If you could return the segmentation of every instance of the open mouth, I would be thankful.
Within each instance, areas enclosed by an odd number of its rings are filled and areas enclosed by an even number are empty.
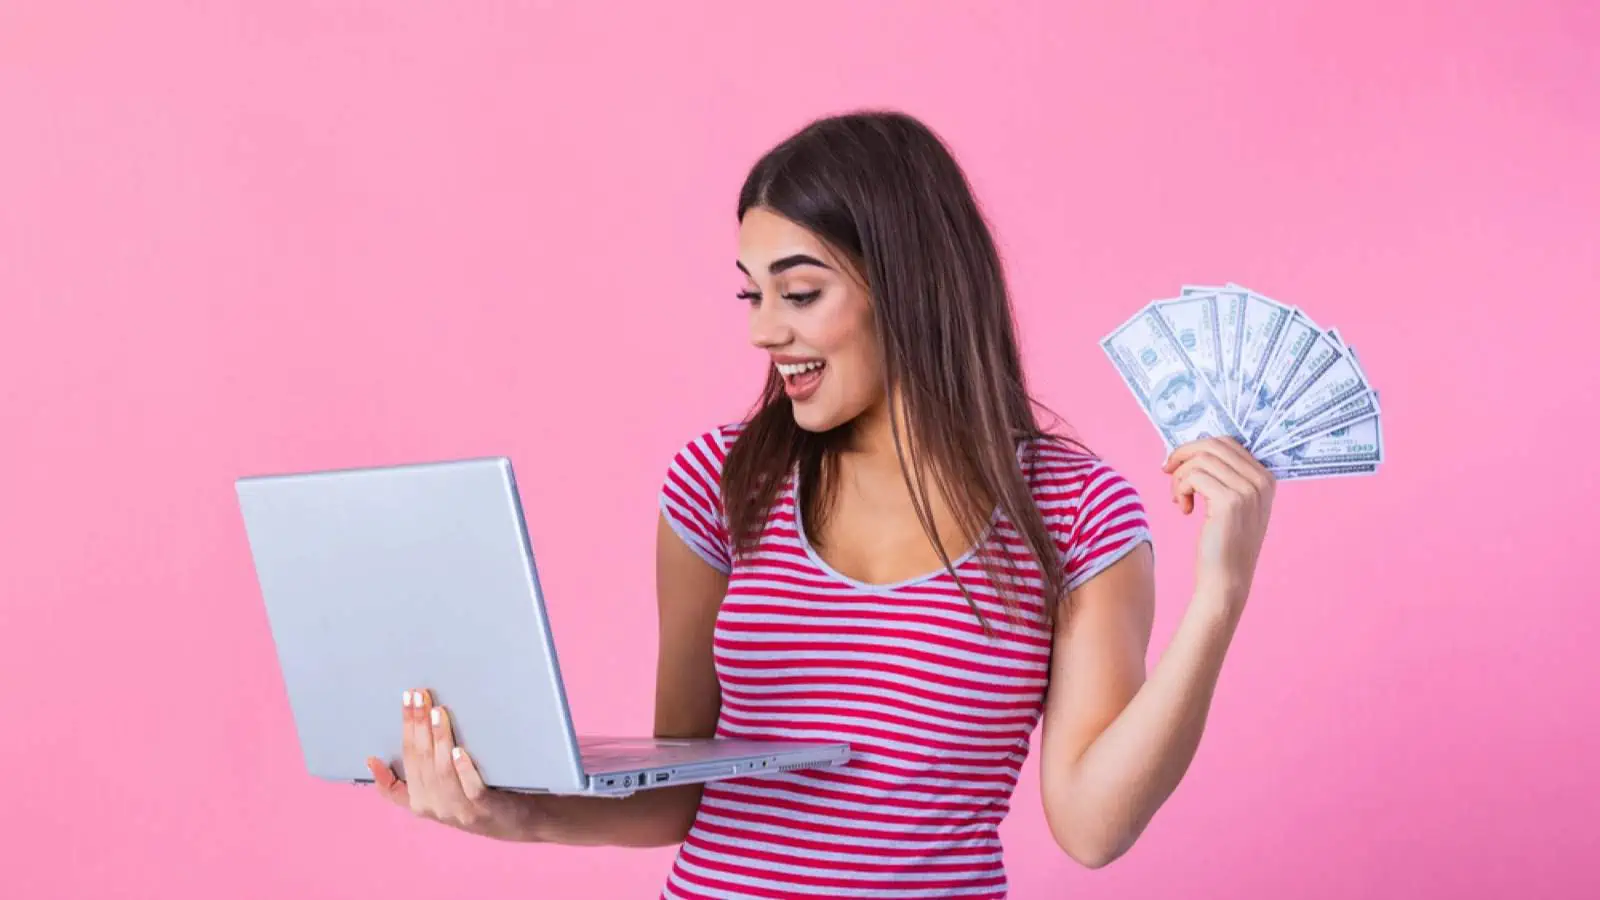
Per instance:
[[[822,379],[825,365],[820,359],[799,363],[775,363],[776,367],[784,381],[786,392],[792,399],[800,400],[810,396]]]

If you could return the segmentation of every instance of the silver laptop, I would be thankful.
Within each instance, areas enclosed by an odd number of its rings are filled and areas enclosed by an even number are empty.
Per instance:
[[[645,789],[845,763],[849,744],[718,739],[579,738],[574,729],[512,467],[502,456],[494,458],[240,478],[235,487],[305,765],[313,776],[340,782],[370,782],[365,758],[375,755],[401,770],[401,696],[407,688],[429,688],[434,702],[450,708],[458,742],[469,750],[487,785],[509,790],[561,794],[623,795]]]

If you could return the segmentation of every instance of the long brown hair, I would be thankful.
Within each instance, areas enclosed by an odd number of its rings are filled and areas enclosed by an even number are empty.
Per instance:
[[[1045,614],[1052,623],[1065,596],[1065,576],[1059,554],[1028,488],[1018,457],[1020,442],[1069,440],[1045,432],[1038,424],[1021,366],[1011,304],[995,244],[963,171],[940,138],[919,120],[900,112],[866,111],[817,119],[766,153],[751,169],[738,198],[738,218],[759,205],[809,230],[851,262],[869,290],[897,454],[923,530],[987,632],[991,626],[957,574],[933,524],[928,490],[930,480],[950,504],[969,543],[982,540],[997,510],[1021,534],[1039,568],[1045,589]],[[836,482],[836,457],[848,436],[849,425],[821,434],[799,428],[779,375],[771,371],[757,404],[724,461],[720,486],[735,554],[753,551],[781,485],[790,472],[798,472],[806,497],[798,498],[805,523],[816,533],[827,517]],[[1013,613],[1014,600],[981,550],[979,557]],[[902,445],[897,395],[904,407],[907,441]]]

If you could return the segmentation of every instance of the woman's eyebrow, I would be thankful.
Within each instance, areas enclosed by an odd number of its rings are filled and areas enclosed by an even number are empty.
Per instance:
[[[807,254],[800,253],[790,255],[776,260],[769,265],[768,270],[770,274],[776,275],[793,268],[804,265],[809,265],[832,270],[829,266],[818,259]],[[736,265],[740,271],[750,275],[743,263],[736,260]]]

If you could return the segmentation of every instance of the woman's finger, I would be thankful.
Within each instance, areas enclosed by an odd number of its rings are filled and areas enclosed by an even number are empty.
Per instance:
[[[1163,471],[1170,473],[1192,456],[1201,451],[1204,441],[1193,441],[1179,446],[1170,452],[1163,465]]]
[[[376,757],[368,757],[366,762],[378,792],[391,802],[402,807],[409,807],[409,798],[407,794],[407,785],[396,776],[391,767]]]
[[[1223,482],[1209,470],[1197,467],[1182,474],[1186,488],[1185,501],[1187,505],[1186,514],[1193,509],[1193,494],[1197,493],[1204,497],[1209,505],[1226,502],[1228,496],[1237,493],[1234,489]]]
[[[1186,476],[1187,471],[1179,469],[1172,474],[1170,488],[1173,502],[1178,505],[1182,515],[1189,515],[1194,509],[1194,489]]]
[[[1190,474],[1201,471],[1209,473],[1213,479],[1241,496],[1255,496],[1257,489],[1246,477],[1235,470],[1232,466],[1210,453],[1191,455],[1173,474],[1171,490],[1174,502],[1178,503],[1185,516],[1193,510],[1193,490],[1189,490]]]
[[[434,706],[429,710],[431,729],[430,779],[438,805],[444,814],[459,817],[467,811],[468,804],[452,756],[454,746],[453,731],[447,710],[441,706]]]
[[[1216,456],[1254,483],[1261,484],[1261,476],[1266,475],[1266,469],[1245,448],[1234,439],[1226,437],[1215,437],[1194,441],[1179,447],[1171,454],[1163,467],[1164,471],[1171,472],[1193,457],[1208,453]]]
[[[1220,457],[1231,464],[1234,469],[1254,483],[1258,483],[1258,476],[1266,474],[1265,468],[1255,456],[1237,440],[1231,437],[1224,436],[1212,439],[1212,449]]]
[[[1180,479],[1175,476],[1172,480],[1171,491],[1172,501],[1177,505],[1183,515],[1188,515],[1193,509],[1192,497],[1192,489],[1186,481]]]
[[[465,797],[474,804],[481,804],[486,798],[488,789],[470,756],[463,748],[457,746],[452,749],[453,762]]]
[[[412,809],[420,814],[432,814],[434,806],[431,778],[432,745],[428,721],[425,710],[426,691],[414,689],[406,693],[404,748],[404,768]]]
[[[1212,453],[1202,453],[1193,456],[1180,466],[1174,475],[1181,476],[1186,472],[1205,471],[1218,481],[1240,495],[1251,496],[1256,492],[1256,486],[1246,474],[1242,473],[1229,462]]]
[[[1258,494],[1269,494],[1275,481],[1274,476],[1262,461],[1236,440],[1229,438],[1223,438],[1219,444],[1228,454],[1228,459],[1235,463],[1235,469],[1253,485]]]

